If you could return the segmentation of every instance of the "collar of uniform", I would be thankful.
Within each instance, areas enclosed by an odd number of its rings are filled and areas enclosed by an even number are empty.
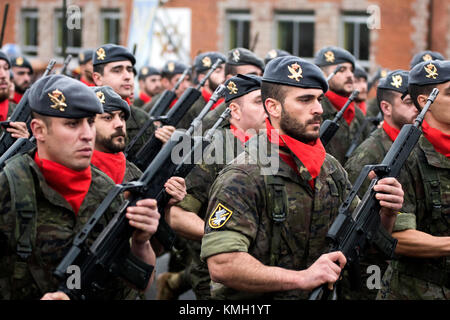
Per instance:
[[[428,163],[432,166],[440,168],[449,169],[450,169],[450,159],[435,150],[434,147],[428,139],[423,135],[422,134],[419,140],[419,146],[420,148],[424,153]]]

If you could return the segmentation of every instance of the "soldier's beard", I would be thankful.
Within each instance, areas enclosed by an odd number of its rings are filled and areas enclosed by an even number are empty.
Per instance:
[[[5,90],[0,90],[0,101],[3,101],[9,98],[9,90],[7,89]]]
[[[101,145],[106,151],[107,149],[109,153],[116,153],[121,152],[125,149],[126,145],[126,137],[127,137],[126,133],[122,130],[118,130],[113,134],[109,137],[105,137],[97,133],[96,140],[96,144],[97,144]],[[114,142],[113,138],[123,136],[123,142]]]
[[[403,115],[394,111],[392,113],[392,122],[396,127],[400,129],[406,124],[412,124],[415,118],[416,117],[409,119]],[[395,110],[395,108],[392,109]]]
[[[300,123],[295,119],[290,116],[286,111],[285,113],[284,107],[282,107],[281,114],[280,124],[280,128],[288,135],[293,138],[301,142],[305,143],[309,143],[315,141],[319,136],[319,131],[312,133],[306,133],[306,127],[308,124],[312,124],[316,122],[321,120],[321,116],[316,114],[312,119],[308,120],[304,123]]]
[[[208,86],[211,92],[214,92],[217,88],[219,85],[219,83],[214,82],[210,79],[208,80],[209,84]]]

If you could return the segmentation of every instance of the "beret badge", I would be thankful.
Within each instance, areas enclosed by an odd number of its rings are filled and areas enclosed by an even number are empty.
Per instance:
[[[103,48],[99,48],[96,52],[97,56],[97,59],[100,60],[104,60],[106,57],[106,53],[104,49]]]
[[[303,78],[302,73],[303,72],[301,66],[297,63],[295,63],[290,66],[288,66],[288,70],[292,74],[288,76],[288,78],[296,80],[298,82],[300,82],[300,78]]]
[[[437,69],[435,65],[431,63],[428,64],[424,66],[424,70],[425,70],[427,74],[426,76],[427,78],[431,78],[436,79],[437,75],[438,77]]]
[[[53,105],[49,106],[54,109],[59,109],[59,111],[64,112],[67,105],[65,102],[65,97],[61,91],[57,89],[50,94],[49,92],[48,95]]]
[[[227,86],[227,90],[228,89],[230,94],[236,94],[238,91],[238,89],[236,85],[233,81],[230,81]]]
[[[392,80],[391,85],[397,88],[400,88],[402,85],[402,79],[401,75],[394,75],[393,77],[392,75]]]
[[[15,63],[16,61],[16,65],[20,66],[23,65],[24,61],[25,60],[21,57],[17,57]]]
[[[237,62],[240,60],[240,53],[238,49],[237,49],[235,50],[234,50],[232,54],[233,56],[232,60],[233,59],[236,63]]]
[[[431,55],[427,53],[428,54],[423,55],[422,59],[424,60],[422,61],[428,61],[432,60],[432,56]]]
[[[328,51],[324,53],[324,56],[327,62],[333,63],[335,61],[335,57],[333,52],[332,51]]]
[[[102,104],[106,103],[105,102],[105,96],[103,92],[101,91],[97,91],[96,94],[97,97]]]
[[[209,56],[206,56],[202,59],[203,67],[210,68],[212,64],[212,62]]]
[[[169,72],[173,72],[175,69],[175,64],[173,62],[169,62],[167,67]]]

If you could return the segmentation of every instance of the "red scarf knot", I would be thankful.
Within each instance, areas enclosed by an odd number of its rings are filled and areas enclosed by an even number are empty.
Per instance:
[[[91,163],[105,173],[117,184],[121,184],[124,179],[126,168],[126,159],[123,152],[115,153],[107,153],[96,150],[94,150],[92,158]]]
[[[340,111],[348,100],[348,97],[346,97],[339,95],[335,93],[330,90],[328,90],[325,94],[325,95],[330,101],[337,110]],[[344,113],[343,117],[349,125],[350,125],[355,115],[355,104],[353,101],[347,108]]]
[[[424,120],[422,124],[422,127],[424,135],[428,141],[432,144],[436,151],[442,154],[448,158],[450,158],[450,135],[444,133],[437,129],[432,127]]]

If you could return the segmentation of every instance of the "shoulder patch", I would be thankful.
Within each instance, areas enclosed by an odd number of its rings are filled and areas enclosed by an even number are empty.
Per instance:
[[[208,221],[209,226],[214,229],[217,229],[221,227],[228,221],[231,216],[233,212],[222,204],[218,202],[218,204],[211,215]]]

